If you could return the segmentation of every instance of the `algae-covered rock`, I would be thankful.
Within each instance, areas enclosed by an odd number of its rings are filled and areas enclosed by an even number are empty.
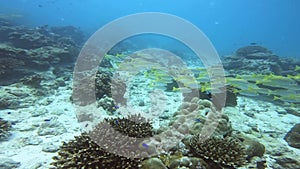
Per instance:
[[[293,126],[295,127],[291,128],[291,129],[285,136],[284,138],[290,146],[296,148],[300,149],[300,141],[299,143],[300,137],[300,123],[297,124]]]
[[[276,163],[280,165],[281,166],[280,169],[298,169],[300,168],[300,164],[299,159],[294,159],[287,157],[281,157],[276,159]]]
[[[235,135],[241,142],[241,144],[245,147],[245,151],[247,156],[247,159],[251,159],[251,158],[256,156],[258,157],[262,157],[264,155],[265,151],[265,146],[256,140],[252,138],[246,136],[246,135],[238,134],[240,135]]]
[[[0,168],[7,169],[12,169],[20,167],[21,163],[19,162],[17,162],[11,159],[4,157],[0,157]]]
[[[148,159],[142,162],[142,167],[140,168],[145,169],[168,169],[163,163],[160,159],[156,158],[152,158]]]
[[[1,118],[0,119],[0,140],[4,139],[9,135],[9,131],[11,128],[11,123]]]

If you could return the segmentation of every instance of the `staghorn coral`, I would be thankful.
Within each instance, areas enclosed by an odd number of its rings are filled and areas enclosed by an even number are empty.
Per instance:
[[[0,120],[0,140],[4,139],[5,138],[9,135],[9,131],[11,128],[11,123],[7,121],[2,119],[1,117]]]
[[[112,153],[107,152],[94,142],[93,142],[87,134],[83,134],[80,136],[75,137],[75,139],[67,143],[64,142],[60,149],[58,153],[59,156],[54,156],[52,160],[56,160],[50,164],[58,168],[83,168],[116,169],[135,168],[139,168],[140,160],[138,159],[131,159],[127,157],[118,156]]]
[[[199,156],[208,160],[211,160],[221,165],[233,167],[237,167],[242,166],[245,164],[246,160],[245,148],[242,146],[238,140],[233,138],[234,137],[227,137],[223,138],[215,136],[209,137],[199,134],[194,136],[189,139],[184,140],[184,142],[191,151],[195,156]]]
[[[150,154],[152,150],[150,146],[145,146],[141,139],[135,138],[142,136],[144,137],[152,135],[152,129],[151,124],[144,119],[141,115],[132,115],[125,118],[106,119],[100,123],[91,131],[87,133],[84,133],[80,136],[75,137],[75,139],[67,143],[64,142],[60,149],[58,156],[52,157],[55,161],[51,164],[57,168],[90,168],[113,169],[133,169],[140,168],[140,164],[145,159],[139,155],[142,153]],[[114,122],[118,121],[119,126]]]

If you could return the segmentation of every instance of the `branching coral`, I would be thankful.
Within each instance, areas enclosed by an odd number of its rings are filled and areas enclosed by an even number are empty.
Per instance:
[[[135,137],[140,138],[153,136],[152,128],[151,123],[146,121],[146,119],[139,114],[137,115],[132,115],[128,117],[124,118],[119,118],[107,120],[113,128],[114,128],[120,132],[129,136],[130,137]]]
[[[245,164],[246,160],[245,148],[242,146],[238,140],[231,137],[227,137],[223,138],[215,136],[208,137],[200,134],[196,135],[191,138],[184,141],[195,156],[198,156],[204,158],[208,160],[211,160],[218,164],[227,166],[236,167],[242,166]]]
[[[67,143],[64,142],[59,151],[58,156],[52,158],[56,161],[51,164],[58,168],[91,168],[112,169],[139,168],[141,161],[145,158],[139,158],[141,153],[148,153],[147,151],[152,149],[149,147],[140,145],[145,145],[139,137],[146,137],[152,135],[152,125],[139,115],[133,115],[126,118],[122,118],[106,119],[97,125],[93,130],[88,133],[84,133],[80,136],[74,138],[76,139]]]
[[[112,153],[107,152],[103,149],[97,144],[91,140],[89,136],[84,134],[80,136],[74,138],[76,139],[67,143],[64,142],[59,151],[58,155],[52,158],[56,161],[50,164],[54,165],[57,168],[86,168],[116,169],[135,168],[139,168],[140,160],[138,159],[133,159],[126,157],[119,156]]]

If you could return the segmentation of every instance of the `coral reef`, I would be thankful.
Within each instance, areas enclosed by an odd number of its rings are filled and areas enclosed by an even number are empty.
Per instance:
[[[78,44],[79,44],[83,43],[85,38],[84,37],[83,31],[82,33],[78,28],[71,26],[63,26],[61,27],[52,27],[50,28],[51,32],[55,33],[55,34],[69,38],[73,40]]]
[[[135,168],[139,168],[141,160],[139,159],[133,159],[126,157],[119,156],[112,153],[107,152],[103,149],[97,144],[91,140],[89,136],[85,134],[81,134],[83,135],[75,137],[75,139],[67,143],[64,142],[60,148],[60,152],[59,150],[58,155],[53,157],[54,162],[50,163],[57,168],[85,168],[118,169]]]
[[[130,137],[136,137],[138,138],[149,137],[153,136],[153,129],[151,123],[149,122],[143,117],[139,114],[137,115],[131,115],[125,118],[116,118],[107,120],[113,128],[114,128],[118,131],[123,133]]]
[[[100,123],[91,131],[87,133],[84,133],[80,136],[75,137],[75,140],[66,143],[64,142],[60,149],[57,156],[52,158],[56,161],[51,164],[59,168],[108,168],[106,169],[114,168],[118,169],[133,168],[140,168],[143,158],[136,158],[142,153],[151,150],[151,147],[146,146],[139,140],[136,138],[152,136],[152,128],[150,123],[140,115],[132,115],[125,118],[106,119]]]
[[[73,65],[76,57],[79,52],[78,46],[82,43],[77,42],[77,38],[75,43],[75,40],[71,34],[76,33],[78,37],[81,31],[79,29],[75,29],[71,32],[65,35],[61,34],[57,34],[51,30],[48,26],[44,26],[33,28],[29,28],[18,25],[12,24],[7,24],[4,22],[0,22],[0,56],[1,54],[0,63],[0,73],[1,81],[0,85],[8,85],[17,82],[22,78],[27,75],[31,75],[38,71],[44,71],[49,70],[50,67],[55,67],[63,65]],[[60,29],[67,32],[71,29],[62,27]]]
[[[280,57],[274,54],[266,48],[259,46],[246,46],[241,48],[236,51],[235,55],[230,55],[224,57],[222,62],[224,67],[229,73],[234,75],[237,74],[265,74],[286,75],[295,75],[296,72],[294,70],[297,65],[300,65],[300,60],[293,58],[288,58]]]
[[[118,108],[117,104],[116,106],[113,99],[104,95],[104,97],[97,101],[97,107],[102,107],[108,114],[112,114],[115,113],[115,112]]]
[[[97,100],[103,98],[104,96],[105,95],[109,97],[113,96],[112,95],[111,83],[112,73],[108,72],[109,71],[104,71],[98,70],[96,74],[95,85],[96,94],[96,98]]]
[[[40,84],[43,79],[44,79],[41,75],[37,74],[32,74],[34,75],[27,76],[19,80],[25,85],[27,85],[34,88],[40,88],[41,86],[41,84]]]
[[[11,123],[1,118],[0,119],[0,140],[2,140],[6,138],[9,134],[9,130],[11,129]]]
[[[245,148],[241,145],[240,141],[231,137],[227,137],[223,138],[215,136],[211,137],[208,137],[204,135],[199,134],[185,140],[184,141],[184,142],[189,148],[194,155],[197,156],[201,157],[205,159],[211,160],[221,165],[228,166],[236,167],[243,166],[246,162],[246,155]]]

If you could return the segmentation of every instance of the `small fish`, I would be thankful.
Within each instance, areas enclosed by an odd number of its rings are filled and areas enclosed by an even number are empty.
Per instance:
[[[40,7],[40,8],[44,6],[40,4],[37,6]]]
[[[197,118],[194,119],[196,123],[201,123],[201,119]]]
[[[278,97],[279,96],[274,96],[273,100],[276,101],[276,100],[280,100],[284,102],[295,103],[300,103],[300,95],[296,94],[298,95],[290,95]]]
[[[150,146],[145,143],[142,144],[143,147],[148,148]]]
[[[119,123],[117,119],[115,122],[115,124],[117,124],[118,126]]]
[[[251,43],[249,44],[251,45],[257,45],[257,43],[253,42]]]

